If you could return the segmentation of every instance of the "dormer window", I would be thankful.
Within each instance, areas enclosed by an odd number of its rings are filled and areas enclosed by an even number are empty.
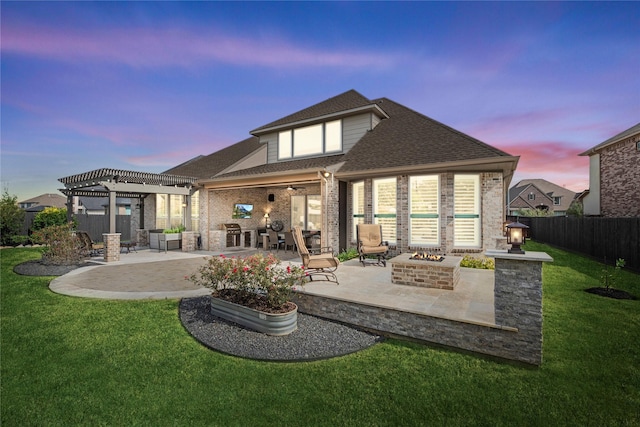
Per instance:
[[[535,200],[535,194],[533,193],[529,193],[528,196],[528,200]]]
[[[329,122],[311,125],[290,130],[279,132],[278,137],[278,157],[280,160],[294,158],[334,153],[338,153],[342,151],[342,126],[341,119]]]

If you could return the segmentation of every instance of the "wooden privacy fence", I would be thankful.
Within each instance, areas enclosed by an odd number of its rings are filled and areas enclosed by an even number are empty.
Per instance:
[[[109,215],[77,215],[76,218],[78,225],[77,229],[88,232],[94,242],[99,242],[103,241],[103,233],[109,233]],[[116,215],[116,232],[121,233],[121,241],[127,240],[131,240],[131,215]],[[38,212],[26,212],[25,217],[22,234],[25,235],[30,234],[35,216]]]
[[[606,258],[608,264],[615,263],[616,259],[621,258],[625,259],[627,268],[640,272],[640,218],[627,218],[575,217],[532,217],[526,219],[531,222],[530,237],[539,242],[547,243],[558,247],[585,254],[601,261]]]

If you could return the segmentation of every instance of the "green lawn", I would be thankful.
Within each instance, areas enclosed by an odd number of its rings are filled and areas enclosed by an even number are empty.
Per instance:
[[[35,249],[9,249],[1,251],[1,426],[89,425],[219,425],[223,426],[302,425],[374,425],[589,426],[640,425],[640,301],[614,300],[582,292],[586,288],[599,285],[600,265],[584,258],[529,241],[524,249],[548,252],[556,262],[544,265],[544,361],[540,369],[456,351],[390,339],[365,351],[336,359],[304,363],[267,363],[236,358],[210,351],[191,338],[178,321],[177,301],[110,301],[74,298],[51,293],[47,287],[50,278],[21,277],[12,272],[13,265],[39,256]],[[625,271],[618,287],[640,296],[640,277]]]

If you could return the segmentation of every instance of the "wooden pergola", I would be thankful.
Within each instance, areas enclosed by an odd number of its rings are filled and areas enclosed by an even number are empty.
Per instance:
[[[191,217],[191,205],[190,198],[195,190],[194,186],[198,178],[168,174],[162,174],[103,168],[58,179],[66,188],[58,190],[67,196],[67,214],[69,221],[73,213],[73,204],[72,200],[73,196],[92,197],[107,197],[109,201],[109,233],[116,233],[116,197],[135,198],[140,199],[140,226],[144,229],[144,199],[151,194],[159,194],[182,195],[187,197],[186,218]],[[190,229],[190,224],[188,220],[187,225]]]

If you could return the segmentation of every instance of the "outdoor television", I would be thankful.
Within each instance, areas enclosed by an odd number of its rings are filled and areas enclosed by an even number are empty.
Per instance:
[[[240,219],[251,218],[253,209],[253,205],[251,204],[243,204],[239,203],[234,205],[234,207],[232,217],[234,219]]]

